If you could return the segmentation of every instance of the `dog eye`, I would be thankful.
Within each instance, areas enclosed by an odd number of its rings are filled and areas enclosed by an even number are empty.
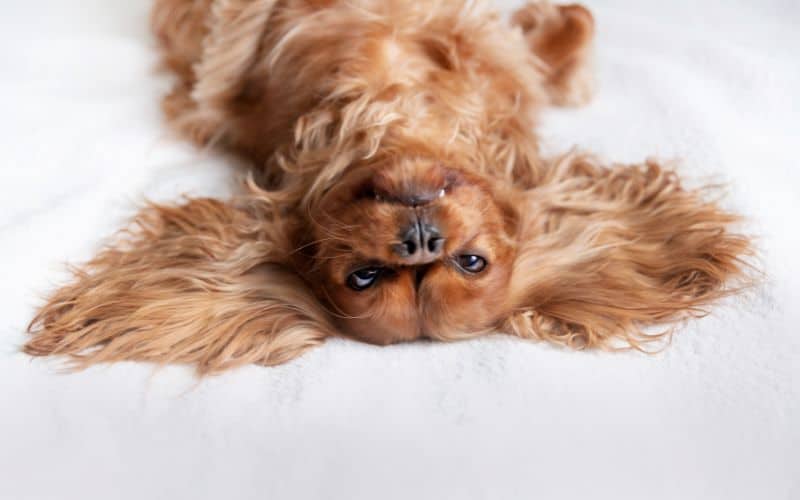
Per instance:
[[[364,290],[372,286],[380,275],[382,271],[382,268],[373,267],[371,268],[366,268],[358,270],[350,274],[347,279],[347,285],[352,289],[358,291]]]
[[[457,263],[460,268],[470,273],[478,273],[484,270],[487,265],[487,261],[482,257],[475,255],[461,255],[457,257]]]

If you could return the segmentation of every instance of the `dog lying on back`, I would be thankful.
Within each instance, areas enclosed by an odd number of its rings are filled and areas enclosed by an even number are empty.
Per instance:
[[[246,192],[227,202],[195,198],[180,206],[149,205],[121,235],[50,298],[33,321],[25,351],[33,355],[69,355],[76,366],[127,359],[195,364],[203,374],[247,363],[275,364],[287,361],[330,336],[342,335],[382,345],[422,338],[455,341],[495,331],[582,347],[640,346],[656,337],[642,329],[697,314],[742,278],[750,240],[728,230],[736,218],[706,199],[703,190],[684,190],[674,172],[655,163],[603,166],[590,156],[571,154],[555,159],[542,158],[534,131],[537,111],[549,105],[576,105],[590,98],[589,50],[594,28],[593,16],[584,7],[531,2],[512,15],[510,26],[479,1],[347,0],[157,0],[151,17],[166,65],[179,79],[163,104],[170,125],[199,145],[220,147],[248,159],[253,165]]]

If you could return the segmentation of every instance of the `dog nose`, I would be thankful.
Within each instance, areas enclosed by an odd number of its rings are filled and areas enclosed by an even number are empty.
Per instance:
[[[437,258],[441,255],[444,245],[445,239],[435,225],[427,223],[417,219],[401,236],[401,243],[393,247],[394,252],[410,264],[417,264],[429,262]]]

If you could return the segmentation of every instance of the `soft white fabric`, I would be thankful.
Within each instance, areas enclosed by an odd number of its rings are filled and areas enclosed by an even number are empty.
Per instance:
[[[167,78],[154,72],[155,52],[147,31],[148,0],[45,0],[37,2],[5,2],[0,27],[0,261],[0,499],[312,498],[371,499],[446,498],[800,499],[800,315],[799,168],[798,154],[800,67],[800,4],[796,1],[588,0],[598,20],[597,61],[600,87],[594,104],[579,110],[555,110],[543,116],[542,133],[549,151],[562,151],[576,144],[612,160],[639,161],[649,155],[681,159],[685,175],[731,182],[728,205],[750,217],[749,230],[758,235],[768,282],[748,299],[734,299],[705,319],[688,324],[661,355],[580,353],[500,336],[455,344],[420,343],[382,348],[339,340],[278,368],[250,367],[196,383],[188,369],[174,366],[153,374],[150,366],[126,363],[67,376],[56,374],[57,363],[33,361],[17,352],[39,296],[67,277],[62,263],[86,260],[144,199],[174,200],[182,193],[225,195],[234,183],[229,158],[198,152],[169,136],[159,115],[158,98],[168,86]]]

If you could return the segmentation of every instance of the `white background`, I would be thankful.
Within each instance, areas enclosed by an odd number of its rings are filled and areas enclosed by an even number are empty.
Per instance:
[[[249,367],[197,383],[189,369],[174,366],[153,374],[150,366],[127,363],[67,376],[56,374],[57,364],[28,358],[16,352],[40,296],[65,279],[63,263],[89,259],[103,238],[121,226],[144,196],[169,201],[184,193],[223,195],[234,185],[230,159],[198,152],[169,136],[159,116],[158,101],[169,81],[154,72],[155,51],[147,30],[148,1],[74,0],[4,1],[0,26],[0,392],[0,499],[340,498],[345,499],[471,498],[800,499],[800,222],[800,35],[800,1],[590,0],[598,22],[597,59],[600,88],[593,105],[580,110],[547,112],[541,131],[549,152],[578,145],[613,160],[640,161],[649,155],[681,159],[686,177],[729,181],[728,206],[749,216],[748,231],[758,236],[767,282],[747,298],[731,300],[705,319],[688,324],[661,355],[580,353],[500,336],[455,344],[422,343],[381,348],[339,340],[279,368]]]

